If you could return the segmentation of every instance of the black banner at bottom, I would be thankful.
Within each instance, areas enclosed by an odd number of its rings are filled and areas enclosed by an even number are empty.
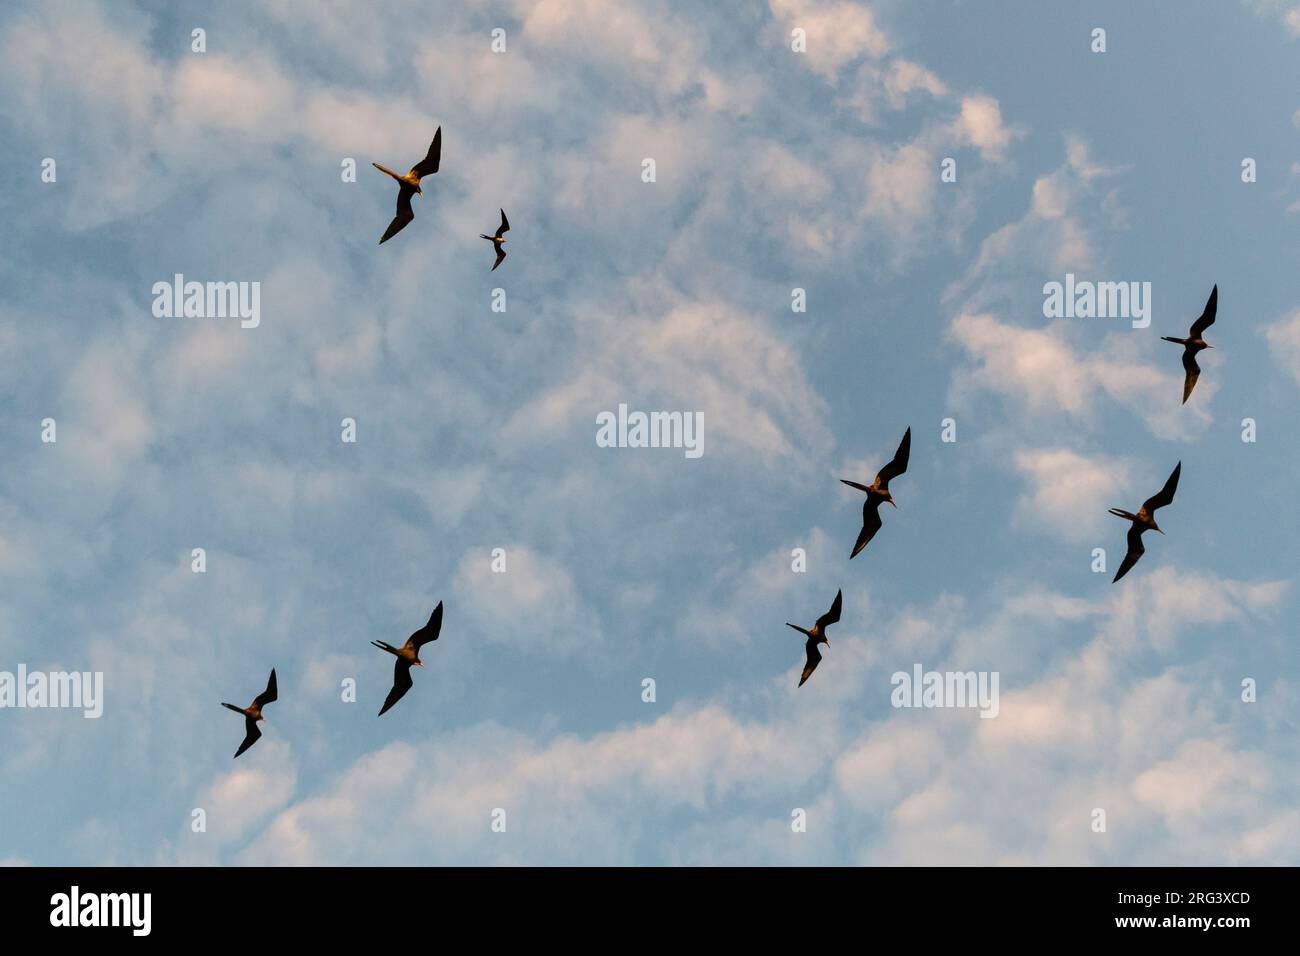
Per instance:
[[[74,937],[81,943],[143,941],[222,943],[240,942],[261,947],[273,942],[338,944],[346,939],[386,946],[394,934],[447,940],[527,944],[581,937],[592,943],[677,938],[770,944],[851,932],[850,940],[921,932],[917,942],[1131,938],[1140,943],[1175,941],[1181,945],[1195,935],[1223,946],[1287,929],[1296,885],[1294,870],[1187,868],[682,869],[180,868],[162,869],[0,868],[0,914],[7,939]]]

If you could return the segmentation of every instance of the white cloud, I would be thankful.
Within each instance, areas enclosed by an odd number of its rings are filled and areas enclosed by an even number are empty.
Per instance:
[[[1257,15],[1277,19],[1291,37],[1300,37],[1300,6],[1295,5],[1291,0],[1244,0],[1247,6],[1254,10]]]
[[[1264,332],[1266,336],[1270,354],[1275,362],[1295,379],[1296,383],[1300,385],[1300,309],[1296,309],[1285,317],[1265,327]]]
[[[970,197],[959,193],[948,202],[939,203],[941,158],[955,157],[962,146],[973,147],[991,171],[1008,164],[1008,144],[1023,134],[1023,130],[1004,125],[998,100],[981,93],[960,96],[957,114],[949,119],[928,119],[917,134],[906,142],[895,144],[876,144],[869,147],[862,214],[890,236],[890,257],[897,266],[934,239],[955,245],[973,211]],[[982,182],[979,174],[959,165],[958,175],[964,181]]]
[[[956,129],[964,140],[975,146],[986,160],[998,159],[1002,156],[1015,134],[1003,124],[1000,108],[996,99],[986,95],[962,97],[960,114],[955,123]]]
[[[948,87],[935,74],[918,63],[904,59],[897,59],[891,62],[885,73],[884,84],[892,108],[901,109],[914,93],[921,92],[936,98],[947,96]],[[996,110],[996,102],[993,105]]]
[[[890,45],[883,31],[877,26],[873,12],[868,6],[843,0],[769,0],[770,12],[782,23],[786,35],[783,41],[788,49],[790,42],[789,32],[796,28],[804,30],[807,37],[807,52],[802,54],[809,68],[828,78],[834,78],[844,66],[864,56],[879,59],[887,53]]]
[[[297,91],[292,81],[270,61],[254,57],[236,60],[214,53],[181,58],[170,80],[173,115],[177,125],[202,127],[217,132],[270,137],[284,130],[295,118]]]
[[[1197,387],[1198,402],[1181,405],[1183,376],[1181,366],[1172,360],[1166,368],[1137,360],[1128,346],[1130,332],[1116,333],[1091,352],[1070,346],[1061,322],[1039,328],[1029,328],[1004,322],[991,314],[958,314],[949,326],[949,338],[961,346],[974,364],[953,373],[953,396],[964,403],[980,391],[992,392],[1038,416],[1061,414],[1077,422],[1095,423],[1102,413],[1097,399],[1105,397],[1137,414],[1155,435],[1166,438],[1186,437],[1204,429],[1211,420],[1205,409],[1218,387],[1213,378],[1204,375]]]
[[[1116,595],[1116,631],[1144,637],[1156,648],[1169,651],[1180,632],[1196,624],[1224,625],[1235,624],[1244,626],[1250,620],[1266,616],[1278,605],[1289,587],[1285,581],[1243,582],[1223,579],[1205,572],[1178,572],[1166,565],[1148,571],[1140,592],[1131,588]]]
[[[1067,448],[1036,448],[1016,452],[1014,466],[1026,480],[1029,488],[1017,503],[1017,517],[1021,523],[1032,528],[1049,530],[1068,541],[1079,543],[1094,543],[1101,532],[1109,498],[1129,483],[1129,466],[1127,462],[1106,456],[1088,457]]]
[[[288,745],[280,741],[267,740],[265,730],[263,739],[238,759],[244,762],[218,777],[204,793],[198,797],[196,805],[206,810],[207,824],[206,839],[223,844],[238,840],[252,827],[289,802],[296,785],[296,770],[290,757]],[[243,727],[239,722],[230,722],[242,735]]]
[[[154,439],[156,431],[148,395],[142,393],[135,355],[126,346],[102,344],[88,348],[69,376],[66,388],[67,412],[60,423],[59,443],[91,474],[104,481],[113,482],[121,480],[131,465],[138,461]]]
[[[506,570],[500,573],[492,569],[492,546],[471,547],[458,567],[453,584],[453,591],[464,612],[477,624],[480,634],[486,640],[537,653],[580,653],[600,643],[603,637],[601,626],[593,613],[580,598],[570,572],[560,563],[520,544],[504,543]]]
[[[506,428],[507,436],[526,442],[565,428],[591,433],[594,444],[596,414],[626,402],[631,409],[696,411],[703,414],[704,456],[746,454],[770,465],[786,466],[801,453],[821,451],[829,445],[830,435],[822,419],[826,405],[807,380],[797,353],[756,319],[723,302],[668,301],[661,315],[647,315],[634,311],[581,317],[581,343],[570,361],[573,371],[562,384],[549,388],[516,415]]]

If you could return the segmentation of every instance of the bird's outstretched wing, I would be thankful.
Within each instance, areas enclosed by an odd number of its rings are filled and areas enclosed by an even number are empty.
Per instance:
[[[251,717],[246,717],[246,736],[234,756],[236,758],[242,754],[252,746],[262,735],[255,719]]]
[[[831,624],[839,622],[841,616],[842,600],[842,589],[838,593],[829,611],[822,615],[815,623],[814,630],[824,634],[825,628]]]
[[[863,526],[850,556],[851,559],[864,549],[881,527],[882,523],[878,510],[879,502],[872,503],[869,499],[864,505],[863,520]]]
[[[810,639],[806,644],[806,651],[807,659],[798,686],[802,686],[808,679],[822,659],[822,657],[815,641]]]
[[[501,223],[495,235],[499,238],[510,229],[509,223],[503,209],[501,209]]]
[[[1217,283],[1213,288],[1202,314],[1190,327],[1190,338],[1200,338],[1205,330],[1215,322],[1217,311]]]
[[[276,673],[273,668],[266,689],[254,699],[254,706],[260,708],[278,699],[278,693]]]
[[[507,253],[499,244],[496,248],[497,255],[493,266],[490,271],[495,271],[496,269],[506,257]]]
[[[877,476],[877,481],[883,489],[887,489],[889,481],[905,472],[908,466],[910,454],[910,426],[900,443],[893,459],[882,468]]]
[[[399,190],[395,216],[387,228],[380,241],[381,245],[399,232],[414,219],[414,215],[411,204],[411,198],[414,194],[414,188],[404,182]]]
[[[410,170],[418,177],[422,177],[437,173],[439,169],[441,148],[441,128],[438,127],[426,157]]]
[[[394,683],[378,715],[381,716],[399,701],[413,685],[411,674],[411,663],[400,658],[395,662],[394,677]]]
[[[438,639],[442,625],[443,611],[443,603],[440,601],[432,613],[426,625],[410,635],[406,643],[407,647],[418,650],[423,645]]]
[[[1193,390],[1199,377],[1201,371],[1196,359],[1195,353],[1190,349],[1185,349],[1182,358],[1182,363],[1185,370],[1185,379],[1182,403],[1185,404]]]
[[[1181,465],[1180,460],[1160,491],[1146,500],[1143,505],[1143,509],[1148,515],[1152,515],[1156,510],[1173,502],[1180,475]]]
[[[1114,578],[1112,583],[1116,582],[1126,575],[1144,553],[1145,549],[1142,542],[1142,528],[1134,523],[1130,528],[1127,537],[1128,548],[1125,556]]]

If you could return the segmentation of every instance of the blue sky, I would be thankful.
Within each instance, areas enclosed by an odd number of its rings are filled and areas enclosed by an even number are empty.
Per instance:
[[[1298,7],[1284,2],[1202,4],[874,3],[771,0],[765,5],[542,3],[338,3],[10,3],[0,15],[1,282],[0,669],[103,671],[104,717],[59,710],[0,710],[0,862],[39,864],[1131,864],[1298,863],[1295,476],[1300,464],[1293,417],[1300,391]],[[1066,275],[1153,284],[1150,329],[1118,319],[1044,319],[1042,286]],[[1000,674],[1000,714],[891,708],[891,674],[924,667]],[[705,453],[597,447],[595,415],[619,406],[701,412]],[[261,323],[153,316],[151,286],[178,273],[202,281],[261,282]],[[913,452],[879,536],[850,564],[861,500],[836,479],[870,480],[911,425]],[[1182,460],[1180,492],[1135,570],[1112,586],[1125,530],[1105,509],[1137,507]],[[444,157],[405,231],[380,248],[395,192],[368,164],[413,165],[441,124]],[[447,616],[408,697],[379,721],[392,670],[370,639],[400,643],[442,599]],[[1178,350],[1158,336],[1183,335],[1217,282],[1220,306],[1197,390],[1183,407]],[[784,622],[811,624],[842,587],[845,608],[819,671],[800,689],[801,641]],[[243,728],[218,702],[248,702],[276,666],[281,690],[257,747],[231,763]],[[489,273],[498,206],[510,213],[509,259]],[[1090,570],[1094,547],[1106,548],[1110,574]],[[358,421],[357,443],[339,441],[342,418]],[[40,442],[42,419],[58,421],[58,443]],[[193,547],[207,549],[207,573],[190,572]],[[1107,30],[1106,53],[1089,51],[1092,28]],[[807,550],[808,572],[791,572],[791,549]],[[807,290],[808,312],[790,311],[793,287]],[[506,549],[507,573],[491,573],[492,548]],[[944,157],[957,160],[957,182],[939,181]],[[207,53],[189,51],[193,28],[206,30]]]

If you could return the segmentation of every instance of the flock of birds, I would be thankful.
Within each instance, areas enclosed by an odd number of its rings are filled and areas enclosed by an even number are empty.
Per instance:
[[[374,646],[395,656],[393,684],[377,716],[381,716],[393,707],[413,686],[411,671],[412,666],[423,666],[419,652],[425,644],[438,640],[442,625],[443,605],[440,601],[425,626],[414,632],[400,648],[381,641],[371,641]],[[223,701],[221,705],[245,717],[246,735],[233,757],[238,757],[251,747],[262,735],[257,723],[265,720],[261,710],[278,699],[276,672],[273,667],[266,689],[245,709]]]
[[[886,502],[897,508],[889,487],[891,481],[906,472],[910,455],[911,431],[909,426],[892,459],[880,469],[870,486],[842,478],[842,483],[865,493],[862,526],[850,555],[850,560],[858,555],[871,541],[883,525],[878,508]],[[1117,508],[1109,509],[1109,513],[1130,521],[1126,553],[1112,581],[1117,582],[1129,572],[1145,552],[1141,536],[1148,531],[1163,533],[1155,519],[1155,511],[1173,503],[1181,471],[1181,460],[1175,467],[1160,491],[1148,498],[1136,514]],[[1185,372],[1182,404],[1186,404],[1201,373],[1195,357],[1202,350],[1214,347],[1205,342],[1202,333],[1215,322],[1217,311],[1217,283],[1213,288],[1202,313],[1193,323],[1186,338],[1162,336],[1162,340],[1185,346],[1182,361]],[[819,645],[830,645],[824,631],[841,618],[842,594],[840,590],[829,610],[808,630],[786,622],[788,626],[808,636],[805,646],[806,661],[799,680],[799,687],[805,683],[822,660]]]
[[[862,526],[850,554],[850,560],[863,551],[883,526],[879,508],[886,502],[897,509],[889,483],[906,472],[910,455],[911,431],[908,427],[892,459],[879,470],[870,486],[842,478],[841,482],[864,493]],[[378,715],[388,712],[412,687],[411,667],[423,666],[419,651],[426,644],[439,639],[444,608],[440,601],[425,626],[414,632],[400,648],[378,640],[370,643],[396,657],[393,684]],[[1112,583],[1124,578],[1145,552],[1141,535],[1152,530],[1163,534],[1155,519],[1155,511],[1173,502],[1181,471],[1180,460],[1159,492],[1147,499],[1136,514],[1115,507],[1109,513],[1130,521],[1126,553]],[[425,157],[403,176],[376,162],[372,165],[399,183],[396,214],[379,241],[382,245],[414,220],[411,197],[423,194],[420,180],[439,171],[441,151],[441,130],[439,126]],[[1211,347],[1203,338],[1204,331],[1215,322],[1217,310],[1217,288],[1215,284],[1201,316],[1191,325],[1187,338],[1162,336],[1162,340],[1182,345],[1185,375],[1182,404],[1186,404],[1201,373],[1196,354]],[[825,631],[842,618],[842,588],[826,613],[819,617],[810,630],[787,622],[788,626],[806,636],[805,651],[806,661],[797,686],[803,686],[822,660],[820,645],[830,645]],[[266,688],[247,709],[223,702],[222,706],[245,716],[246,735],[234,757],[240,756],[262,736],[257,724],[264,720],[262,708],[278,699],[276,675],[273,668]],[[503,208],[500,224],[494,235],[479,234],[481,238],[492,243],[496,256],[491,272],[506,258],[504,234],[511,228]]]
[[[378,163],[371,163],[374,167],[399,182],[399,190],[395,215],[379,241],[381,245],[406,227],[415,218],[411,201],[413,196],[424,194],[420,184],[423,178],[437,173],[440,167],[441,147],[441,127],[438,127],[425,158],[401,175]],[[496,259],[490,271],[495,271],[506,256],[504,234],[510,227],[505,212],[501,209],[501,223],[494,235],[479,234],[481,238],[493,243]]]

